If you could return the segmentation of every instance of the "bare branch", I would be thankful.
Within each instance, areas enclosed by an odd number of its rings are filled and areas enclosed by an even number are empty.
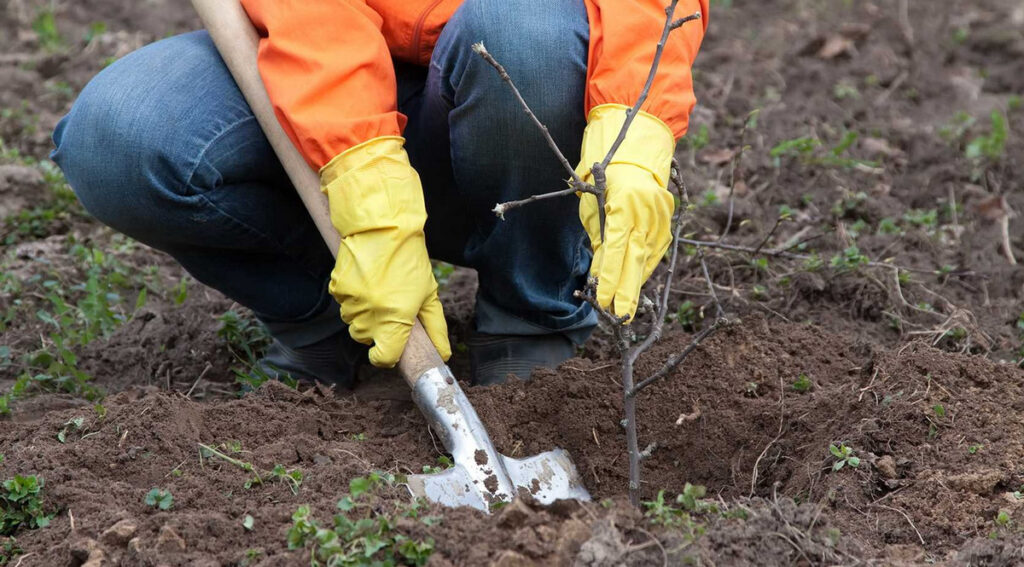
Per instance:
[[[757,255],[765,245],[771,238],[785,219],[786,218],[781,215],[777,217],[775,222],[772,228],[764,237],[757,246],[751,254]]]
[[[548,193],[536,195],[520,200],[496,204],[492,211],[499,217],[504,220],[504,214],[511,209],[527,205],[534,202],[549,199],[572,195],[578,192],[587,193],[595,193],[593,187],[588,184],[584,183],[583,186],[575,186],[565,189]]]
[[[505,69],[486,49],[482,41],[472,45],[473,51],[479,55],[488,63],[497,70],[500,76],[508,85],[527,114],[541,131],[547,143],[577,185],[585,184],[565,157],[552,137],[547,127],[539,120],[523,97]]]
[[[705,280],[711,297],[716,309],[716,319],[722,319],[725,315],[721,303],[716,292],[715,287],[710,275],[705,258],[704,252],[702,248],[698,248],[698,254],[703,274]]]
[[[677,29],[687,22],[698,20],[702,17],[700,12],[697,12],[691,15],[681,18],[673,22],[670,27],[670,30],[674,30]]]
[[[696,350],[704,340],[711,336],[720,329],[733,322],[726,319],[718,319],[712,326],[702,330],[696,334],[690,344],[681,352],[672,357],[654,374],[640,382],[634,387],[627,389],[626,394],[627,398],[633,398],[640,392],[647,387],[661,379],[666,377],[678,367],[692,352]]]
[[[657,47],[650,71],[644,87],[634,106],[627,111],[626,118],[618,135],[604,159],[600,164],[602,170],[607,168],[615,154],[623,142],[634,119],[647,99],[654,81],[670,32],[688,22],[700,19],[701,15],[699,12],[685,18],[680,19],[674,22],[672,18],[679,0],[672,0],[666,10],[666,20],[662,35]]]
[[[652,323],[652,328],[643,342],[627,354],[635,362],[639,356],[648,350],[661,338],[668,307],[669,296],[678,258],[679,241],[683,226],[683,222],[677,222],[672,244],[672,253],[661,298],[654,315],[655,319]]]

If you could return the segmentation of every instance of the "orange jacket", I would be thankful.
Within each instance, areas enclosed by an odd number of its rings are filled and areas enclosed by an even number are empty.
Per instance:
[[[426,65],[443,27],[463,0],[240,0],[260,35],[259,68],[281,125],[313,168],[319,169],[337,155],[358,144],[379,136],[401,135],[407,118],[397,111],[395,75],[391,58]],[[664,23],[667,0],[585,0],[590,26],[589,65],[584,113],[603,103],[633,104],[642,91]],[[702,23],[692,22],[671,33],[658,74],[644,109],[669,124],[677,139],[685,134],[695,100],[690,69],[706,30],[709,0],[680,0],[676,10],[676,18],[701,11]]]

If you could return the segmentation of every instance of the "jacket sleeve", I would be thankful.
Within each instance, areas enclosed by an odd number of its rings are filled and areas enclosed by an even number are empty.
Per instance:
[[[643,90],[665,22],[665,7],[668,0],[586,0],[591,33],[586,101],[586,113],[594,107],[608,102],[633,106]],[[689,22],[669,35],[658,71],[643,110],[659,118],[669,126],[677,140],[686,133],[690,114],[696,103],[693,87],[691,68],[700,47],[708,24],[709,0],[680,0],[675,10],[674,20],[700,12],[702,20]]]
[[[318,170],[339,154],[352,147],[376,137],[401,135],[406,119],[397,109],[395,76],[388,47],[381,31],[382,18],[362,0],[240,0],[260,36],[258,66],[278,119],[293,142],[312,167]]]

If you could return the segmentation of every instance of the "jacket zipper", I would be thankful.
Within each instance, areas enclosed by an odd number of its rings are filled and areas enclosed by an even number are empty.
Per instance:
[[[422,29],[428,16],[443,0],[433,0],[422,13],[419,17],[414,27],[411,46],[412,50],[411,56],[413,61],[419,61],[420,43],[421,39]]]

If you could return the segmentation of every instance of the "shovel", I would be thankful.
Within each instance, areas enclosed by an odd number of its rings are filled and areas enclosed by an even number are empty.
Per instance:
[[[559,499],[590,500],[589,496],[567,451],[557,449],[524,459],[511,458],[498,453],[474,409],[429,339],[418,320],[397,367],[411,389],[414,401],[453,457],[454,466],[440,473],[408,476],[408,486],[413,495],[448,506],[469,506],[488,512],[494,504],[510,501],[524,490],[544,505]],[[258,70],[257,61],[258,35],[238,0],[193,0],[194,6],[319,230],[332,253],[337,254],[341,238],[331,224],[326,196],[321,193],[319,176],[309,167],[278,123]]]

